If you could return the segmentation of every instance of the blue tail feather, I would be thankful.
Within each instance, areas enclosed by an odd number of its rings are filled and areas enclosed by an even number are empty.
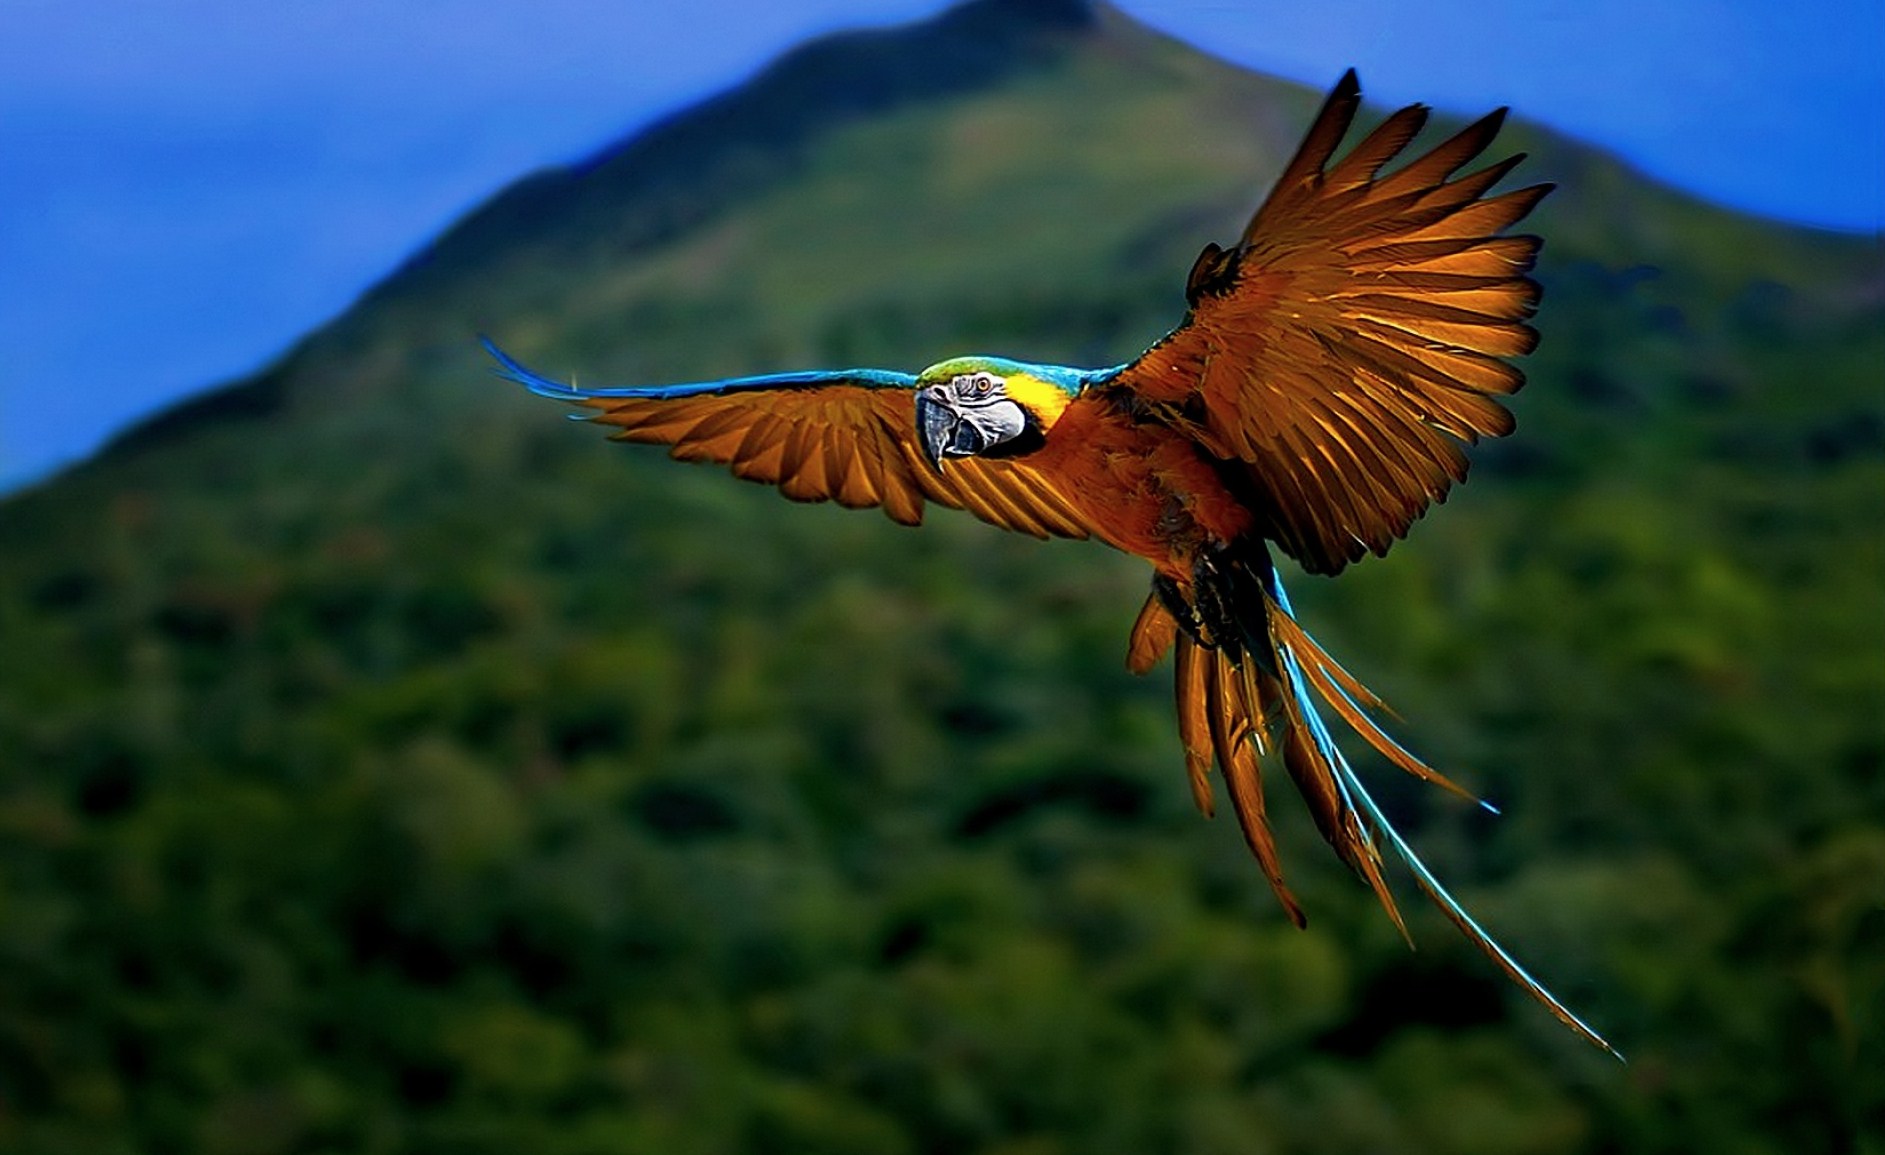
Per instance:
[[[1332,770],[1343,805],[1367,819],[1361,825],[1366,847],[1373,847],[1371,830],[1383,837],[1407,866],[1427,896],[1520,986],[1581,1035],[1623,1061],[1621,1053],[1551,993],[1478,923],[1432,872],[1394,826],[1336,744],[1315,705],[1297,655],[1287,644],[1276,644],[1283,681],[1321,756]],[[1277,611],[1294,616],[1278,575],[1272,570],[1266,577],[1266,586]],[[1353,706],[1353,700],[1337,684],[1335,688]],[[1496,808],[1482,802],[1487,809],[1497,814]]]

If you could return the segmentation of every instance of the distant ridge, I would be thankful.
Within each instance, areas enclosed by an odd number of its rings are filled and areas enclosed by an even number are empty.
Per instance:
[[[1027,69],[1042,67],[1100,27],[1102,11],[1122,21],[1116,12],[1085,0],[970,0],[924,21],[889,28],[832,33],[790,50],[745,83],[661,118],[571,165],[539,172],[504,191],[405,264],[389,282],[442,257],[471,257],[539,226],[549,214],[580,217],[598,206],[619,213],[625,197],[634,200],[639,224],[613,238],[612,256],[621,257],[659,243],[698,224],[791,170],[797,153],[810,137],[849,122],[892,113],[903,106],[927,100],[961,97],[997,86]]]

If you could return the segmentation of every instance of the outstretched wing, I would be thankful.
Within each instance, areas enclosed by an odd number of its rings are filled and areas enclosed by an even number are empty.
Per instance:
[[[1186,285],[1191,307],[1182,325],[1121,372],[1110,387],[1133,393],[1135,406],[1182,430],[1219,458],[1239,462],[1268,506],[1268,535],[1312,572],[1334,573],[1369,550],[1381,554],[1468,470],[1461,443],[1511,432],[1512,417],[1495,398],[1518,390],[1524,376],[1504,359],[1531,351],[1537,335],[1525,322],[1537,306],[1538,285],[1527,277],[1540,243],[1537,237],[1497,235],[1527,214],[1552,186],[1539,185],[1486,197],[1522,154],[1456,178],[1452,175],[1490,145],[1504,118],[1497,111],[1387,176],[1377,175],[1423,127],[1428,110],[1415,104],[1392,115],[1338,162],[1330,163],[1361,101],[1352,69],[1332,91],[1298,152],[1233,249],[1205,248]]]
[[[914,375],[869,369],[786,373],[689,384],[587,390],[549,380],[526,369],[486,339],[485,346],[499,364],[501,374],[539,394],[590,408],[589,420],[616,427],[615,439],[668,445],[675,459],[727,464],[738,477],[777,486],[786,497],[803,502],[834,501],[851,508],[879,506],[897,523],[920,524],[926,502],[964,509],[997,526],[1041,537],[1086,538],[1089,530],[1050,480],[1021,462],[957,457],[940,473],[925,460],[914,441]]]

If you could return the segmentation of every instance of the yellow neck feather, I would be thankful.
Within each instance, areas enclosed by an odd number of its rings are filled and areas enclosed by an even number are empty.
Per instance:
[[[1015,373],[1005,378],[1005,391],[1008,396],[1033,414],[1044,431],[1051,428],[1072,400],[1063,389],[1024,373]]]

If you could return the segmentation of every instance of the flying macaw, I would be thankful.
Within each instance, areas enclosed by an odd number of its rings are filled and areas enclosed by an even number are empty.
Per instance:
[[[1178,727],[1193,796],[1206,817],[1214,811],[1210,772],[1216,764],[1249,847],[1289,917],[1300,927],[1305,915],[1284,881],[1260,788],[1260,758],[1277,753],[1326,840],[1373,891],[1404,937],[1409,933],[1381,872],[1383,843],[1407,864],[1421,890],[1507,975],[1577,1033],[1614,1054],[1616,1050],[1542,986],[1466,912],[1402,838],[1333,740],[1317,698],[1393,765],[1472,800],[1472,796],[1395,741],[1368,714],[1384,706],[1297,624],[1268,549],[1273,544],[1313,574],[1335,574],[1368,551],[1380,556],[1468,470],[1461,444],[1512,432],[1514,419],[1496,398],[1517,391],[1525,378],[1506,359],[1534,349],[1536,236],[1502,234],[1551,191],[1547,183],[1487,196],[1524,154],[1454,176],[1491,144],[1505,117],[1501,108],[1384,177],[1379,173],[1424,126],[1428,109],[1416,104],[1392,114],[1338,161],[1334,155],[1361,103],[1352,69],[1334,87],[1287,168],[1234,246],[1206,245],[1188,276],[1184,321],[1132,362],[1093,370],[975,355],[944,360],[915,375],[877,369],[790,372],[685,384],[584,389],[541,378],[486,341],[503,375],[547,397],[584,406],[620,440],[668,445],[674,459],[720,463],[795,500],[880,508],[897,523],[918,525],[929,501],[1038,537],[1094,538],[1152,564],[1151,591],[1129,635],[1128,666],[1141,675],[1174,649]]]

